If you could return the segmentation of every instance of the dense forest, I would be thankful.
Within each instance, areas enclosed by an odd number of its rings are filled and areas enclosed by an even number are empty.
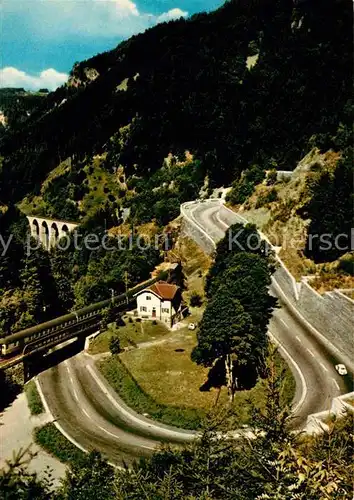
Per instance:
[[[4,159],[0,182],[1,201],[18,200],[30,192],[36,191],[47,174],[62,160],[68,157],[84,158],[94,153],[107,152],[108,156],[124,166],[128,174],[145,175],[157,170],[168,153],[180,154],[188,149],[201,160],[201,167],[217,185],[231,182],[249,165],[260,163],[266,168],[271,160],[279,168],[291,170],[317,138],[323,148],[334,147],[333,138],[343,117],[344,108],[351,96],[351,29],[352,7],[349,1],[306,1],[295,6],[292,0],[281,1],[259,0],[251,2],[244,0],[231,0],[215,12],[159,25],[122,43],[115,50],[97,56],[73,67],[73,75],[80,84],[64,86],[47,96],[22,128],[6,135],[1,142],[1,153]],[[92,81],[86,78],[85,68],[95,69],[100,75]],[[129,124],[129,132],[116,141],[108,140]],[[248,70],[247,59],[258,54],[257,63]]]
[[[28,240],[25,245],[28,221],[17,209],[9,209],[0,218],[2,236],[6,242],[13,235],[8,250],[0,259],[0,329],[5,335],[28,327],[60,315],[73,308],[78,308],[110,297],[112,293],[116,294],[124,293],[126,285],[131,287],[149,278],[150,273],[161,260],[165,241],[160,242],[160,247],[145,247],[142,238],[137,245],[139,235],[135,233],[129,241],[129,236],[119,239],[112,238],[108,250],[104,243],[107,229],[102,222],[105,215],[100,212],[86,224],[80,227],[80,244],[75,246],[75,236],[71,237],[65,249],[59,247],[48,253],[33,240]],[[88,249],[82,243],[86,235],[95,235],[99,244],[96,249]]]
[[[322,233],[336,231],[349,234],[352,226],[352,125],[351,76],[352,6],[350,1],[311,0],[296,3],[291,0],[230,0],[216,11],[160,24],[123,42],[114,49],[74,65],[67,84],[33,101],[29,114],[20,112],[2,133],[0,141],[0,216],[2,233],[8,236],[15,231],[10,253],[0,256],[0,324],[5,331],[13,331],[73,307],[110,296],[109,289],[122,290],[124,272],[132,265],[130,285],[147,276],[159,259],[159,250],[152,255],[130,252],[130,263],[118,253],[108,256],[102,248],[93,252],[70,249],[62,256],[58,250],[47,255],[39,249],[29,258],[19,246],[25,235],[25,218],[20,212],[79,222],[82,233],[94,232],[100,237],[123,222],[123,209],[129,209],[129,224],[135,228],[152,220],[160,230],[178,215],[180,203],[211,192],[212,187],[233,184],[235,200],[245,199],[269,169],[292,170],[303,156],[316,145],[323,152],[331,148],[342,156],[335,172],[324,176],[311,188],[312,195],[301,216],[311,220],[310,232]],[[340,251],[319,252],[317,246],[307,249],[308,256],[316,261],[334,260],[340,256]],[[10,111],[22,102],[9,88],[5,100]]]
[[[7,127],[13,130],[21,128],[27,120],[33,111],[37,109],[44,97],[46,97],[48,93],[48,89],[41,89],[37,92],[29,92],[22,88],[0,88],[0,111],[4,118],[4,123],[0,122],[0,136],[6,133],[6,127]]]

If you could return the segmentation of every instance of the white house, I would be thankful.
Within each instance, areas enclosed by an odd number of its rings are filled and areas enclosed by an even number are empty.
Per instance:
[[[162,321],[170,326],[179,319],[181,310],[181,291],[178,286],[162,281],[158,281],[149,287],[140,291],[136,295],[138,316],[143,319],[154,319]]]

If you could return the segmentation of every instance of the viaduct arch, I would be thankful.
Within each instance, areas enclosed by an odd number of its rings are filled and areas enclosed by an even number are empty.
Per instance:
[[[40,240],[44,248],[49,251],[51,248],[55,247],[58,242],[61,238],[74,231],[78,224],[72,222],[56,220],[34,216],[27,216],[30,227],[32,237]]]

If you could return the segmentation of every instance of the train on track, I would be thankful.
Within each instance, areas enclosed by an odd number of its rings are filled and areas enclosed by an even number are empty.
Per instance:
[[[134,299],[135,294],[154,283],[159,278],[154,278],[131,289],[127,292],[107,300],[101,301],[38,325],[26,329],[0,338],[0,359],[7,359],[22,353],[30,352],[32,346],[40,343],[45,345],[54,335],[65,338],[72,333],[72,335],[86,331],[98,325],[104,310],[111,305],[116,306],[121,306],[125,304],[130,304]]]

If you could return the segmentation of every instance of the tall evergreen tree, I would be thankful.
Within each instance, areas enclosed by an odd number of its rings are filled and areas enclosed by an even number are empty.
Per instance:
[[[255,225],[249,224],[236,223],[229,227],[223,239],[218,242],[215,254],[215,260],[208,273],[205,288],[206,294],[209,298],[214,291],[213,282],[217,283],[221,278],[224,271],[230,267],[233,258],[235,254],[244,253],[250,253],[260,255],[268,264],[270,273],[275,270],[273,258],[273,254],[268,243],[261,238]]]
[[[201,322],[197,338],[198,344],[192,352],[192,360],[205,366],[210,367],[217,363],[221,362],[230,400],[232,403],[235,392],[239,387],[238,380],[238,372],[243,365],[248,365],[254,356],[253,352],[254,340],[253,342],[254,331],[251,316],[247,314],[241,304],[232,294],[227,286],[221,286],[218,290],[216,296],[208,303]]]

